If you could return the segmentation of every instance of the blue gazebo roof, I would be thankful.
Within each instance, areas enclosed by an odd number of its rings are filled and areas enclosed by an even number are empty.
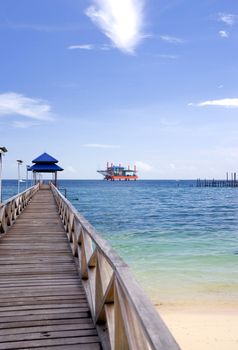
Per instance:
[[[46,153],[44,153],[42,154],[31,162],[34,163],[38,164],[42,163],[46,163],[51,164],[58,163],[58,160],[54,158],[48,154]]]
[[[54,158],[48,154],[47,153],[43,153],[32,161],[33,165],[26,170],[36,172],[42,173],[40,172],[49,173],[47,172],[56,173],[57,171],[61,171],[65,170],[56,164],[54,163],[58,163],[58,160]]]
[[[63,171],[64,169],[55,164],[50,164],[44,163],[46,164],[40,163],[42,164],[35,164],[29,168],[29,171],[38,172],[52,172]]]

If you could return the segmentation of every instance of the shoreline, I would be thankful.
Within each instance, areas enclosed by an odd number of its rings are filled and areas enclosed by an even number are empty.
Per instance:
[[[238,324],[238,302],[224,303],[220,303],[216,304],[215,302],[210,304],[175,304],[154,305],[167,326],[180,346],[182,350],[209,350],[213,349],[220,350],[238,350],[238,334],[237,330]]]

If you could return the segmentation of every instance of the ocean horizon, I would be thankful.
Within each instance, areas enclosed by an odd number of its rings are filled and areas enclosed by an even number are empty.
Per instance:
[[[114,248],[130,266],[140,284],[155,304],[212,303],[234,303],[238,297],[238,197],[236,188],[196,188],[196,180],[143,180],[127,182],[123,181],[115,182],[99,180],[59,180],[59,186],[63,194],[66,188],[67,197],[76,208]],[[17,194],[17,180],[3,180],[3,200]],[[21,192],[25,189],[27,184],[21,181]]]

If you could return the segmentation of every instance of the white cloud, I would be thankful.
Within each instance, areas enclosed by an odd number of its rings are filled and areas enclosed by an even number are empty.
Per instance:
[[[67,48],[71,50],[77,49],[86,50],[92,50],[94,49],[94,45],[90,44],[83,44],[81,45],[72,45]]]
[[[99,45],[89,44],[84,44],[80,45],[74,45],[68,46],[68,49],[71,50],[79,49],[84,50],[98,50],[107,51],[112,49],[112,45],[106,44]]]
[[[221,84],[220,85],[219,84],[217,88],[219,89],[222,89],[223,87],[223,85]]]
[[[99,46],[99,49],[105,51],[111,50],[112,48],[112,46],[107,44],[102,44],[104,45]]]
[[[0,116],[13,115],[19,115],[28,118],[43,121],[48,121],[53,120],[53,118],[50,105],[40,99],[26,97],[24,95],[12,92],[0,94]]]
[[[83,147],[90,148],[101,148],[105,149],[116,148],[120,148],[120,146],[118,145],[102,144],[84,144]]]
[[[169,166],[173,171],[176,167],[174,163],[170,163]]]
[[[185,42],[186,41],[180,38],[167,35],[160,35],[160,39],[169,43],[176,44],[181,44]]]
[[[229,33],[228,32],[224,30],[220,30],[219,33],[220,37],[223,38],[228,38],[229,37]]]
[[[175,119],[165,118],[161,118],[159,121],[160,125],[164,126],[165,127],[174,127],[179,125],[180,123],[180,121]]]
[[[24,121],[15,121],[14,120],[13,125],[15,128],[26,129],[30,127],[39,125],[39,123],[38,122]]]
[[[140,161],[136,161],[135,164],[136,166],[138,171],[150,172],[153,169],[152,166],[147,163]]]
[[[76,173],[77,172],[75,168],[71,165],[67,166],[66,170],[70,173]]]
[[[178,55],[166,54],[158,54],[154,56],[156,57],[160,57],[158,58],[166,59],[175,60],[179,58],[179,57]]]
[[[237,15],[233,14],[219,13],[218,16],[218,20],[230,26],[234,25],[238,17]]]
[[[227,99],[211,100],[210,100],[198,103],[198,104],[189,103],[188,105],[191,106],[197,106],[201,107],[208,106],[218,106],[225,107],[230,108],[228,107],[234,108],[238,108],[238,98],[225,98]]]
[[[145,36],[142,31],[143,25],[143,16],[144,0],[122,0],[118,1],[112,0],[92,0],[92,5],[86,10],[86,14],[102,31],[112,42],[115,47],[126,53],[132,54],[134,52],[135,48]]]

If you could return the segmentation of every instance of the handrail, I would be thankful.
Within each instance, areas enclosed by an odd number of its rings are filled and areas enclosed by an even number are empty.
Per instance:
[[[73,255],[77,258],[80,273],[90,307],[93,319],[96,326],[103,345],[103,349],[120,350],[179,350],[180,348],[149,299],[141,289],[131,272],[128,266],[109,244],[100,236],[89,222],[81,215],[77,211],[73,206],[60,192],[52,183],[51,188],[59,209],[59,213],[61,217],[71,245]]]
[[[39,184],[38,184],[34,186],[33,186],[18,194],[1,203],[0,204],[0,234],[6,233],[8,228],[13,224],[18,216],[25,208],[33,196],[39,189]]]

